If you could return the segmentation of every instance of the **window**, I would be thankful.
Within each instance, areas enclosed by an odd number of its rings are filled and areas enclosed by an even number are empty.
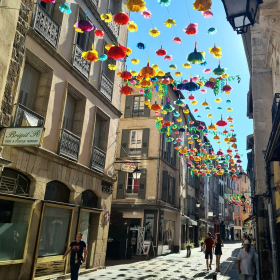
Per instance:
[[[93,208],[97,208],[98,204],[98,198],[97,196],[93,191],[89,190],[85,190],[82,194],[82,201],[81,205],[85,207]]]
[[[239,215],[240,213],[240,206],[237,207],[238,213]]]
[[[65,203],[69,203],[69,201],[70,191],[68,187],[62,183],[58,181],[51,181],[53,182],[49,182],[46,186],[46,188],[44,200],[56,201]]]
[[[32,206],[32,203],[28,203],[15,201],[5,200],[0,199],[0,262],[5,261],[18,260],[23,259],[24,255],[24,251],[28,229]]]
[[[134,156],[141,155],[142,144],[142,140],[143,132],[142,130],[132,130],[131,132],[129,148],[129,154],[130,156]]]
[[[110,70],[108,67],[109,64],[113,64],[114,65],[116,64],[116,60],[112,59],[109,57],[104,61],[102,61],[102,73],[104,73],[107,78],[112,82],[112,84],[114,83],[115,75],[115,70]],[[108,51],[105,47],[107,44],[107,43],[104,39],[103,42],[103,54],[107,54],[107,50]]]
[[[134,96],[133,99],[133,104],[132,117],[137,117],[144,116],[144,105],[145,97],[143,96]]]
[[[89,212],[81,211],[79,225],[78,231],[83,233],[83,240],[88,246],[88,241],[89,237],[90,229],[91,213]]]
[[[8,193],[10,194],[27,196],[29,195],[30,181],[27,177],[15,170],[7,168],[4,168],[2,175],[0,178],[0,192]]]
[[[101,115],[101,111],[100,113],[96,114],[95,126],[94,131],[94,141],[93,146],[94,146],[106,152],[107,148],[108,139],[109,129],[109,120],[105,114]]]
[[[239,190],[239,184],[236,183],[236,188],[238,192]]]
[[[241,221],[242,220],[238,219],[238,225],[241,226]]]
[[[39,1],[41,5],[46,11],[51,16],[53,16],[54,8],[55,4],[53,3],[47,3],[39,0]]]
[[[49,206],[46,206],[45,208],[40,240],[39,247],[38,256],[41,257],[48,256],[63,255],[65,251],[67,244],[68,230],[70,222],[72,210],[71,209],[67,209]]]
[[[88,32],[90,33],[85,32],[83,33],[77,32],[76,43],[80,48],[83,51],[87,51],[92,44],[94,44],[91,42],[94,42],[94,32]],[[81,10],[80,10],[78,18],[78,21],[85,18],[85,13]],[[89,20],[89,18],[86,19]]]
[[[167,159],[166,146],[167,146],[166,142],[167,144],[166,139],[166,135],[164,134],[162,134],[162,157],[165,159]]]
[[[176,182],[175,178],[168,174],[168,171],[163,170],[162,183],[162,200],[171,204],[174,204],[175,202],[175,188]]]
[[[129,197],[133,197],[137,198],[138,197],[139,185],[140,180],[139,179],[137,180],[133,178],[133,174],[132,173],[128,173],[127,177],[126,192],[126,196]]]
[[[68,94],[67,97],[65,110],[63,122],[63,128],[68,130],[72,132],[73,128],[74,121],[74,117],[76,105],[76,99],[70,94]]]

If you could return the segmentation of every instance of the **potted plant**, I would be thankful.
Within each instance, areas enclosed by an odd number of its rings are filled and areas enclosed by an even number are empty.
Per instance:
[[[203,251],[204,239],[203,238],[199,241],[201,248],[201,253]]]
[[[191,253],[191,249],[195,247],[194,246],[192,242],[190,241],[192,240],[188,240],[185,246],[185,248],[187,251],[186,257],[190,257]]]

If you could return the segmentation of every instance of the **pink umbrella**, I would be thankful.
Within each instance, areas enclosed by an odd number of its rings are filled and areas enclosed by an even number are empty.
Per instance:
[[[146,10],[142,11],[141,14],[145,19],[151,19],[152,15],[151,11],[149,11],[146,7]]]

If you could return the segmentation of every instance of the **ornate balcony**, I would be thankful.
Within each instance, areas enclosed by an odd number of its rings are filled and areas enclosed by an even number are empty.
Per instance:
[[[17,104],[16,105],[16,109],[13,121],[13,127],[30,126],[34,126],[43,127],[44,125],[45,118],[31,110],[23,105],[19,103]]]
[[[39,3],[36,8],[33,23],[33,29],[37,32],[51,45],[56,49],[57,49],[59,38],[60,30],[60,26],[46,11]]]
[[[112,101],[113,88],[113,84],[103,72],[101,73],[100,84],[99,89],[102,94],[108,99],[111,101]]]
[[[98,4],[99,0],[89,0],[94,6],[96,9],[98,6]]]
[[[118,38],[119,32],[119,25],[117,25],[112,21],[108,23],[108,26],[116,38],[117,36]],[[108,14],[111,14],[113,16],[112,12],[109,10],[108,9]]]
[[[93,146],[92,150],[92,154],[90,164],[90,168],[93,170],[95,170],[102,173],[104,172],[105,163],[106,157],[106,153],[102,150],[94,146]]]
[[[82,75],[88,79],[89,78],[90,68],[91,63],[83,58],[82,55],[83,52],[80,47],[76,44],[74,49],[73,60],[72,64]]]
[[[80,144],[80,137],[77,136],[71,132],[65,129],[62,129],[61,132],[61,137],[58,150],[58,155],[65,157],[76,162],[78,161],[79,152]]]

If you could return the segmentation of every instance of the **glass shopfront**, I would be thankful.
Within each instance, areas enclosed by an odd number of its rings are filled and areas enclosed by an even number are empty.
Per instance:
[[[0,197],[0,262],[5,262],[21,260],[25,259],[25,253],[26,241],[28,234],[29,226],[31,218],[32,212],[32,207],[33,201],[16,199],[12,201],[12,198],[4,197]]]

